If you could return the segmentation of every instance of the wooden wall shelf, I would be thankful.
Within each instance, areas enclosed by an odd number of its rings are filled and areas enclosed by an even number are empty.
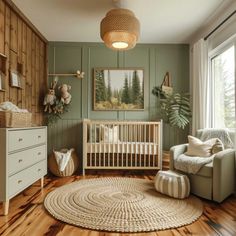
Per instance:
[[[48,74],[48,76],[60,76],[58,77],[63,76],[61,77],[65,76],[63,77],[68,76],[77,76],[77,74],[58,74],[54,73],[56,74]]]
[[[80,79],[83,79],[84,75],[84,72],[80,72],[79,70],[75,73],[54,73],[48,74],[48,76],[61,77],[67,77],[71,76],[76,77]]]

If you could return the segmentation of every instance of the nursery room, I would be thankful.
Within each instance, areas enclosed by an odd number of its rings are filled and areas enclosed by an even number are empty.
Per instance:
[[[68,236],[137,236],[236,235],[236,158],[235,151],[236,49],[236,4],[235,0],[60,0],[0,0],[0,235],[7,236]]]

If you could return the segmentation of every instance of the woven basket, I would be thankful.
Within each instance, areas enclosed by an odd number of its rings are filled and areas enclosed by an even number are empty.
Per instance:
[[[76,154],[75,150],[73,150],[71,154],[71,157],[64,171],[60,171],[58,168],[58,165],[55,158],[54,153],[53,153],[49,156],[48,163],[49,170],[55,175],[59,177],[71,176],[78,168],[79,164],[79,160],[77,155]],[[67,150],[68,149],[63,149],[59,151],[62,152],[66,152]]]
[[[11,128],[22,127],[28,127],[32,125],[32,114],[30,113],[24,113],[14,112],[4,111],[0,111],[0,127],[2,128],[7,127]]]

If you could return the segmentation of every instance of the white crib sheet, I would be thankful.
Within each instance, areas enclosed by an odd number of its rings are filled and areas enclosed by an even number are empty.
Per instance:
[[[98,143],[87,143],[87,153],[116,153],[123,154],[127,153],[132,154],[139,154],[154,155],[158,154],[158,145],[157,143],[149,142],[125,142],[111,143],[107,143],[102,142]]]

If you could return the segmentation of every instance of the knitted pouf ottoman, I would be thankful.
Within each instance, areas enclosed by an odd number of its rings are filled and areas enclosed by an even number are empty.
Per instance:
[[[167,170],[169,171],[159,171],[156,176],[154,182],[156,190],[161,193],[172,197],[182,199],[188,197],[190,192],[190,185],[188,177],[186,175],[173,171]]]

